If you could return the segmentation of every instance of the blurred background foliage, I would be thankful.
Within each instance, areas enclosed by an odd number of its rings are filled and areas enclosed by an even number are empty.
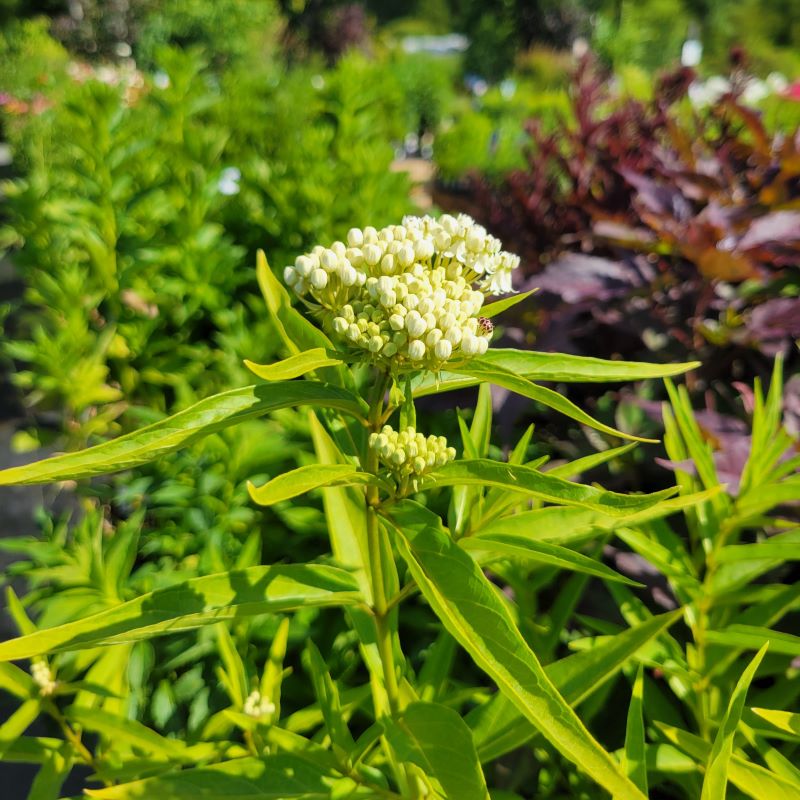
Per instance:
[[[5,254],[0,286],[0,370],[12,388],[1,408],[16,450],[79,448],[164,416],[216,391],[248,382],[241,359],[266,363],[283,355],[265,314],[253,267],[256,248],[264,248],[275,270],[315,244],[341,238],[352,225],[385,225],[420,207],[472,213],[522,257],[526,283],[541,293],[497,332],[509,344],[612,358],[704,361],[689,381],[702,440],[713,450],[720,476],[749,447],[747,386],[769,379],[775,354],[785,356],[784,422],[795,439],[800,425],[800,384],[796,342],[800,336],[800,6],[791,0],[471,0],[332,2],[325,0],[0,0],[0,133],[6,158],[0,215],[0,246]],[[137,555],[118,575],[113,597],[126,598],[188,576],[283,559],[312,560],[325,550],[320,500],[262,510],[249,504],[244,481],[275,476],[310,459],[306,416],[288,410],[273,420],[219,434],[193,449],[103,483],[65,488],[72,512],[39,515],[42,536],[0,540],[0,547],[21,558],[7,573],[23,587],[25,605],[45,624],[91,610],[111,596],[98,569],[120,536]],[[136,647],[125,676],[131,715],[169,734],[197,733],[224,701],[214,686],[214,637],[178,635]],[[507,446],[531,420],[539,426],[527,457],[575,458],[609,448],[609,440],[497,395],[496,433]],[[635,434],[661,435],[658,386],[568,390],[592,414]],[[555,604],[558,573],[548,572],[527,588],[528,575],[510,577],[530,614],[552,614],[563,637],[548,641],[553,655],[570,639],[593,636],[609,625]],[[671,472],[655,462],[656,448],[640,448],[610,460],[603,479],[616,490],[651,490],[671,483]],[[325,612],[310,612],[292,626],[289,661],[299,668],[299,645],[310,636],[331,655],[331,672],[347,675],[349,642]],[[564,786],[592,791],[540,747],[537,796],[558,796]],[[276,623],[269,619],[239,631],[247,658],[261,661]],[[406,621],[422,654],[430,638],[423,610]],[[455,422],[430,399],[431,426],[458,438]],[[532,764],[515,758],[499,768],[522,784]],[[797,581],[796,569],[784,565],[781,580]],[[673,463],[683,453],[673,430]],[[702,573],[702,551],[690,552]]]

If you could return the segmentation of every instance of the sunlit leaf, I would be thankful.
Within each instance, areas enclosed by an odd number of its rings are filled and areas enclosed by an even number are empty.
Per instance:
[[[392,508],[392,529],[400,551],[423,594],[445,627],[507,696],[517,704],[520,710],[560,752],[615,796],[640,800],[645,797],[622,773],[617,763],[593,738],[547,676],[540,663],[523,638],[494,589],[477,564],[442,528],[439,518],[423,507],[409,501],[405,501]]]
[[[381,482],[376,476],[359,470],[353,466],[343,464],[323,465],[314,464],[301,467],[278,476],[260,487],[256,487],[248,481],[248,491],[252,500],[262,506],[268,506],[298,496],[314,489],[332,486],[364,486],[369,485],[380,486]]]
[[[322,348],[315,348],[291,356],[277,363],[266,365],[261,365],[245,359],[244,364],[252,373],[266,381],[290,380],[306,374],[322,367],[338,365],[342,363],[340,359],[330,356],[327,351]]]
[[[435,470],[423,480],[425,487],[468,485],[496,486],[530,495],[551,503],[581,506],[601,511],[614,516],[648,508],[669,497],[674,490],[667,490],[647,495],[623,495],[590,486],[569,482],[528,467],[483,459],[470,460],[457,460]]]
[[[733,750],[734,737],[744,708],[747,692],[769,644],[765,644],[759,651],[741,675],[732,694],[722,721],[717,732],[706,766],[705,778],[703,783],[701,800],[725,800],[729,765]]]
[[[346,570],[322,565],[284,565],[259,567],[191,579],[177,585],[149,593],[86,618],[0,643],[0,661],[28,658],[40,654],[134,641],[157,635],[192,629],[223,620],[314,606],[338,606],[358,603],[361,598],[354,580]]]
[[[30,464],[0,471],[0,485],[44,483],[54,481],[83,478],[126,469],[154,460],[211,433],[281,408],[302,405],[315,405],[334,408],[356,416],[362,412],[362,403],[356,396],[341,388],[309,381],[291,381],[239,388],[210,397],[172,416],[134,432],[85,450],[57,456]]]

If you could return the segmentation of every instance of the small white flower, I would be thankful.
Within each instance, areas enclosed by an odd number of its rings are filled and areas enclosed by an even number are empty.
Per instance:
[[[258,719],[265,717],[274,713],[276,709],[274,704],[268,698],[264,698],[258,690],[254,690],[245,701],[243,707],[243,712],[249,716]]]
[[[39,692],[41,696],[46,697],[51,696],[57,687],[58,683],[54,678],[50,669],[44,660],[35,660],[31,666],[31,674],[34,682],[39,688]]]

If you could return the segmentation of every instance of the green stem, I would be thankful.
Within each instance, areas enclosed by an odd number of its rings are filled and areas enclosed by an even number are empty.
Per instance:
[[[376,641],[388,709],[376,709],[376,717],[384,711],[394,715],[400,711],[400,696],[393,642],[393,632],[389,617],[396,604],[387,602],[386,593],[385,569],[378,514],[381,504],[378,487],[369,486],[366,491],[366,527],[370,578],[373,597],[372,610],[375,623]],[[379,372],[369,394],[369,409],[368,424],[369,432],[379,432],[389,415],[384,406],[385,395],[391,384],[391,375]],[[384,741],[386,752],[402,794],[415,800],[420,797],[419,785],[413,770],[399,764],[389,744]],[[378,474],[379,464],[377,452],[368,447],[362,462],[366,471],[374,474]]]

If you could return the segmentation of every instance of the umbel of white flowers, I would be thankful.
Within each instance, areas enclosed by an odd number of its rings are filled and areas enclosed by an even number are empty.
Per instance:
[[[380,433],[371,433],[368,444],[378,455],[380,459],[399,480],[408,477],[416,478],[431,470],[444,465],[455,458],[456,452],[453,447],[448,447],[446,438],[442,436],[425,436],[412,427],[398,432],[388,425],[383,427]]]
[[[40,695],[46,697],[53,694],[58,685],[54,678],[50,669],[44,660],[36,660],[31,665],[31,674],[34,682],[39,688]]]
[[[243,710],[245,714],[254,718],[259,719],[275,712],[275,705],[267,698],[263,697],[258,690],[254,690],[246,699],[243,706]]]
[[[519,265],[519,257],[501,250],[501,242],[466,215],[404,218],[402,225],[390,225],[379,231],[372,227],[350,229],[346,243],[336,241],[328,248],[318,246],[284,269],[284,281],[318,314],[330,335],[348,348],[359,350],[394,373],[425,368],[439,371],[448,360],[486,353],[493,325],[479,314],[486,296],[512,291],[512,271]]]

